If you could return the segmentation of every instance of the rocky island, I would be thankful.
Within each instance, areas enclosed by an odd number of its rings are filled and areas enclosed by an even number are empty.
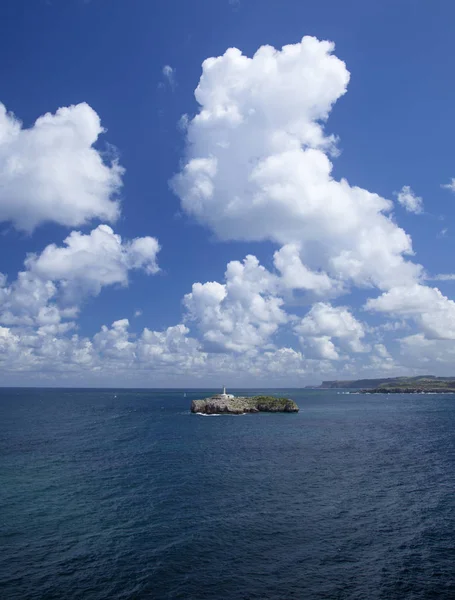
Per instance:
[[[191,413],[207,414],[211,415],[216,414],[233,414],[238,415],[247,413],[270,412],[283,412],[290,413],[298,412],[299,408],[295,402],[287,398],[279,398],[271,396],[236,397],[231,394],[227,394],[224,387],[223,393],[204,399],[192,401],[191,408]]]

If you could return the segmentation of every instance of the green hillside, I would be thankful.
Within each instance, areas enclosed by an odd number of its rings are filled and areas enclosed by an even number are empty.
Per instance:
[[[372,379],[329,381],[324,381],[319,388],[326,389],[356,389],[369,390],[377,392],[381,391],[385,393],[390,392],[439,392],[455,392],[455,377],[439,377],[428,375],[425,376]]]

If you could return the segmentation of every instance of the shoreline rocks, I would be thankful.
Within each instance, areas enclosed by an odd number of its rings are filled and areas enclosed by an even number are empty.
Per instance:
[[[299,408],[294,401],[286,398],[278,398],[270,396],[240,397],[225,398],[217,396],[200,400],[193,400],[191,406],[191,413],[210,414],[234,414],[236,415],[249,413],[270,412],[279,412],[294,413],[299,411]]]

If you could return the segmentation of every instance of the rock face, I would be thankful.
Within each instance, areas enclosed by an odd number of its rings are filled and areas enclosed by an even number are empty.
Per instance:
[[[286,398],[279,398],[267,396],[222,398],[217,396],[200,400],[192,400],[191,413],[214,414],[239,414],[265,412],[298,412],[299,408],[294,401]]]

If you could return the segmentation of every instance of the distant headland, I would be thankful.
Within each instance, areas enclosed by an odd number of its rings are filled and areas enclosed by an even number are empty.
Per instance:
[[[271,396],[235,397],[234,395],[226,393],[226,388],[224,388],[223,393],[215,395],[205,399],[197,400],[193,400],[191,406],[191,412],[201,414],[234,414],[236,415],[249,413],[268,412],[284,412],[289,413],[298,412],[299,408],[293,400]]]
[[[353,389],[357,390],[361,393],[382,393],[386,394],[395,393],[455,393],[455,377],[440,377],[429,375],[424,376],[387,378],[377,379],[343,380],[327,381],[323,381],[318,389]]]

